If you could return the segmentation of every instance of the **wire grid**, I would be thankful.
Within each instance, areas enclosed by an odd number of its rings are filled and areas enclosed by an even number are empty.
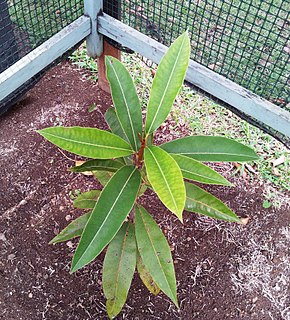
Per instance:
[[[9,59],[15,62],[15,56],[18,55],[18,59],[26,54],[47,40],[52,36],[79,17],[83,14],[83,1],[79,0],[50,0],[46,1],[38,0],[0,0],[0,42],[1,66],[4,60],[9,61],[6,63],[10,64]],[[3,53],[7,47],[13,53]]]
[[[0,73],[8,68],[28,53],[44,42],[83,14],[83,0],[49,0],[45,1],[39,0],[0,0]],[[18,99],[40,79],[44,72],[40,72],[7,97],[2,101],[0,101],[0,115],[8,109],[10,105],[14,104]]]
[[[289,18],[290,0],[245,0],[241,1],[235,0],[212,1],[194,0],[121,0],[122,7],[115,6],[115,10],[120,10],[119,14],[123,22],[156,40],[168,46],[179,34],[188,29],[191,40],[191,58],[197,62],[222,75],[276,104],[290,111],[289,102],[289,58],[290,50],[289,35],[290,23]],[[112,16],[117,15],[116,11]]]

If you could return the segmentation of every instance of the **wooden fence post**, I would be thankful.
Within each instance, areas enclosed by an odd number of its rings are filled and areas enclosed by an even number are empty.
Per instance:
[[[100,89],[108,93],[110,93],[110,89],[108,81],[106,77],[105,56],[108,55],[112,56],[120,60],[121,60],[121,51],[110,44],[104,39],[103,49],[103,53],[102,54],[98,59],[98,81]],[[104,12],[117,19],[120,20],[121,16],[121,4],[120,0],[104,0]]]
[[[106,77],[105,57],[107,55],[112,56],[120,60],[121,60],[121,54],[120,50],[117,49],[104,40],[104,48],[103,53],[98,59],[98,80],[99,88],[104,91],[108,93],[110,93],[110,88],[109,83]]]

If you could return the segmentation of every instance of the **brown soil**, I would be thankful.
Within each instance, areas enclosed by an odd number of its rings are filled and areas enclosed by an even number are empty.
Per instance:
[[[49,240],[72,219],[82,212],[73,208],[69,194],[75,190],[85,191],[99,186],[92,177],[68,172],[67,168],[74,164],[56,148],[42,139],[34,130],[57,124],[91,126],[106,130],[107,126],[102,116],[111,103],[110,97],[99,90],[98,86],[84,80],[82,74],[67,62],[52,69],[15,109],[0,119],[1,136],[0,141],[0,282],[0,318],[8,320],[68,320],[107,319],[105,308],[105,299],[101,289],[102,255],[91,264],[73,275],[69,274],[70,262],[78,240],[52,246],[48,245]],[[162,294],[156,297],[147,292],[136,274],[126,304],[118,319],[197,319],[201,320],[246,319],[250,320],[290,319],[290,300],[289,287],[290,267],[289,260],[290,228],[290,214],[289,203],[284,203],[280,209],[262,207],[264,185],[257,180],[250,182],[236,176],[230,177],[233,171],[232,164],[216,164],[216,168],[235,184],[233,188],[205,187],[224,201],[241,216],[250,216],[250,221],[245,227],[221,222],[193,214],[184,213],[184,226],[174,218],[153,195],[146,193],[141,202],[154,216],[167,236],[172,247],[178,285],[179,310]],[[158,134],[158,140],[169,139],[164,128]],[[96,103],[97,109],[91,113],[86,110],[92,103]],[[181,128],[184,135],[186,130]]]

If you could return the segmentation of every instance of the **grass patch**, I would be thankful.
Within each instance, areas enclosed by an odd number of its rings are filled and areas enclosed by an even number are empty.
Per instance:
[[[98,68],[96,59],[91,58],[87,55],[86,46],[84,42],[78,49],[73,52],[69,58],[70,61],[81,69],[88,71],[88,74],[86,75],[86,79],[95,82],[98,80]]]

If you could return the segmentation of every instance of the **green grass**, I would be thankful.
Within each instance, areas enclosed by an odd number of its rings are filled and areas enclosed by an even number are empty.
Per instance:
[[[86,46],[84,42],[78,49],[73,52],[69,58],[72,62],[75,65],[84,70],[88,71],[88,75],[86,77],[87,80],[91,80],[95,83],[98,79],[98,72],[97,61],[94,59],[88,56],[86,50]]]

